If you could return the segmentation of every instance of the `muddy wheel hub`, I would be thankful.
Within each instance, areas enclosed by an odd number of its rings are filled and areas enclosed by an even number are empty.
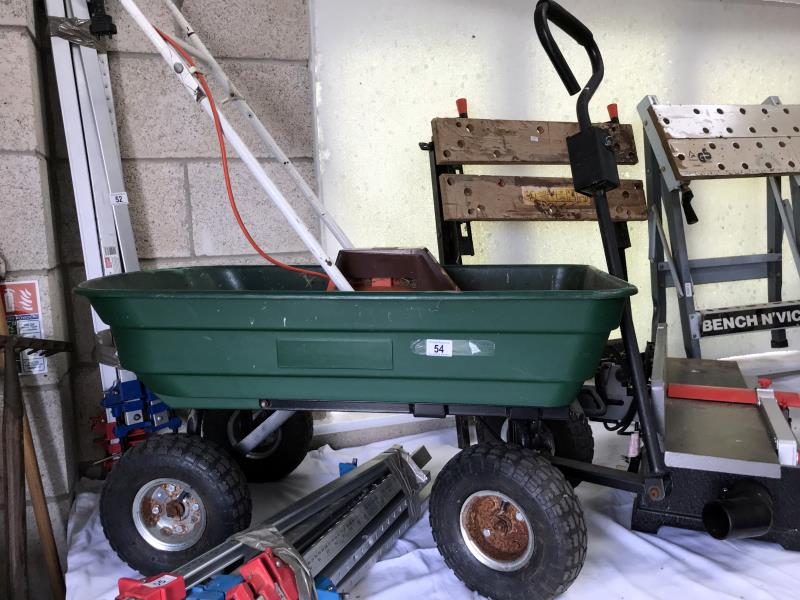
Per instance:
[[[533,532],[527,515],[506,495],[496,491],[486,490],[472,494],[462,505],[460,519],[462,537],[473,556],[483,564],[495,570],[508,572],[518,570],[527,565],[533,554],[534,545]]]
[[[144,540],[154,548],[167,551],[179,551],[191,547],[201,538],[206,526],[206,511],[202,499],[187,483],[176,479],[160,478],[147,483],[140,488],[134,499],[132,510],[132,517],[137,530]]]

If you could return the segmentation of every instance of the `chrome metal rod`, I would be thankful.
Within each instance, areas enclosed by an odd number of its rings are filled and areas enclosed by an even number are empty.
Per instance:
[[[302,555],[312,574],[316,576],[354,539],[360,536],[364,528],[368,526],[401,491],[400,483],[391,475],[386,478],[352,506],[348,513],[339,520],[334,526],[324,533]]]
[[[236,444],[235,450],[245,455],[249,453],[267,439],[270,435],[276,431],[294,415],[296,411],[275,411],[254,429]]]
[[[394,544],[416,521],[411,520],[407,511],[393,523],[371,548],[337,584],[337,592],[346,593],[352,589],[355,585],[366,573]],[[432,484],[428,484],[420,493],[421,508],[423,513],[427,510]]]

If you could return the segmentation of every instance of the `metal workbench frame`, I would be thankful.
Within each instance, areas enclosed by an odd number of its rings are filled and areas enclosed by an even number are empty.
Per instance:
[[[687,358],[701,358],[701,321],[703,313],[724,312],[729,309],[700,310],[695,304],[695,285],[761,279],[767,279],[768,306],[782,302],[783,237],[784,233],[796,267],[800,270],[797,231],[800,226],[800,176],[789,175],[791,201],[781,198],[781,175],[762,175],[766,186],[767,245],[765,253],[704,259],[690,259],[687,244],[681,198],[692,181],[676,176],[647,110],[660,103],[655,96],[646,96],[637,107],[643,122],[646,175],[646,188],[649,212],[649,256],[651,263],[651,289],[653,304],[652,330],[654,339],[659,326],[666,322],[667,300],[667,288],[672,287],[676,289],[684,346]],[[771,329],[771,344],[773,348],[784,348],[788,346],[785,329]],[[780,98],[771,95],[763,104],[781,106]],[[669,236],[668,241],[663,226],[664,214]]]

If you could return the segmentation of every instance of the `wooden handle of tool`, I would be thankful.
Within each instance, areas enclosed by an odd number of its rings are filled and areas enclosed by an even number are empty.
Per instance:
[[[56,545],[51,521],[46,501],[41,477],[27,413],[25,413],[23,419],[24,462],[26,479],[39,535],[40,537],[50,585],[55,600],[64,600],[66,593],[65,584]]]
[[[65,584],[56,545],[51,521],[47,506],[46,500],[27,413],[23,413],[23,442],[24,470],[39,535],[41,542],[49,580],[54,599],[63,600],[66,594]],[[4,301],[0,297],[0,335],[8,335],[8,327]],[[3,365],[3,351],[0,347],[0,365]]]

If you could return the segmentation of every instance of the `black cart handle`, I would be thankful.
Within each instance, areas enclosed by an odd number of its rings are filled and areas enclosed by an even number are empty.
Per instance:
[[[540,41],[570,95],[582,92],[578,98],[576,110],[581,129],[585,130],[591,127],[588,104],[603,78],[604,68],[601,54],[590,30],[573,15],[553,0],[539,0],[536,7],[534,17],[535,28]],[[548,22],[549,20],[585,48],[591,61],[592,75],[585,87],[581,88],[552,35]]]

